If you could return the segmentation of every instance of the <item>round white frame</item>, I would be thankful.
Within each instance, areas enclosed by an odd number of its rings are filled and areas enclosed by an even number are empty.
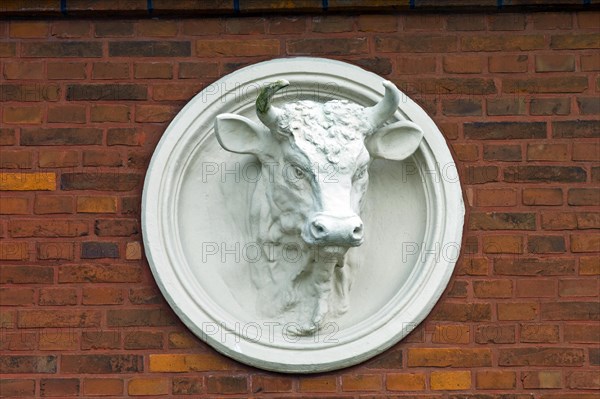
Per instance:
[[[413,121],[424,130],[424,139],[418,151],[418,165],[443,177],[427,179],[424,184],[427,200],[427,225],[424,241],[454,246],[457,254],[453,257],[437,256],[427,251],[421,252],[419,273],[412,273],[401,289],[402,297],[392,301],[359,328],[342,332],[338,342],[314,344],[278,342],[274,344],[251,340],[233,330],[226,333],[234,339],[217,339],[201,329],[206,325],[232,325],[235,321],[218,306],[218,298],[211,298],[195,286],[191,289],[190,275],[186,268],[187,260],[180,246],[177,210],[177,199],[187,160],[197,143],[214,134],[212,122],[217,114],[236,111],[254,102],[256,95],[231,97],[232,90],[264,84],[283,78],[295,82],[321,82],[338,85],[342,92],[373,104],[383,96],[382,78],[358,67],[343,62],[318,58],[303,57],[271,60],[246,67],[224,77],[198,94],[185,106],[168,126],[153,155],[145,180],[142,202],[142,225],[145,250],[154,278],[171,307],[190,330],[218,351],[241,362],[272,371],[306,373],[328,371],[357,364],[384,351],[402,339],[428,315],[447,285],[453,271],[461,241],[464,218],[464,207],[461,188],[454,162],[443,136],[430,117],[405,95],[395,116]],[[251,88],[247,92],[255,95]]]

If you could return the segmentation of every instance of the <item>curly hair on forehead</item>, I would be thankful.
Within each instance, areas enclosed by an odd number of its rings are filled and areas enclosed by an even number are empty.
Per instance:
[[[281,107],[282,113],[278,122],[278,133],[311,143],[313,147],[326,156],[330,162],[337,163],[338,155],[349,142],[362,139],[369,133],[372,127],[364,116],[364,107],[346,100],[335,100],[324,103],[318,103],[313,101],[306,100],[286,104]]]

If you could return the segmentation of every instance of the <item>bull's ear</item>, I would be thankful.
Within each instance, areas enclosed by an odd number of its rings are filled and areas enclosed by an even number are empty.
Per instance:
[[[402,160],[413,154],[418,148],[423,136],[423,132],[417,124],[407,121],[400,121],[379,129],[370,136],[365,139],[365,145],[372,157],[381,158],[391,160]]]
[[[267,128],[256,123],[245,117],[229,113],[225,113],[217,116],[215,122],[215,131],[217,139],[222,147],[228,151],[236,153],[247,153],[259,156],[262,155],[269,146],[268,140],[270,133]]]

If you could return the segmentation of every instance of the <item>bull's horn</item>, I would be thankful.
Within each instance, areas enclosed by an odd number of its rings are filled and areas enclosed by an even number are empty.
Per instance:
[[[281,111],[280,109],[270,104],[272,98],[275,93],[281,89],[289,85],[288,81],[284,79],[271,83],[260,92],[256,101],[256,109],[257,115],[261,122],[270,129],[275,128]]]
[[[380,126],[390,118],[394,114],[398,107],[401,93],[398,89],[392,82],[385,80],[383,84],[385,88],[385,94],[382,100],[373,106],[366,109],[368,119],[372,126],[376,128]]]

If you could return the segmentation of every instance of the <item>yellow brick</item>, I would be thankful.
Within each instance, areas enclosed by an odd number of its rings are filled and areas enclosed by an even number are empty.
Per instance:
[[[139,242],[128,242],[126,248],[126,259],[129,260],[138,260],[142,258],[142,255],[141,246]]]
[[[430,385],[432,390],[463,390],[470,389],[471,385],[471,371],[442,371],[440,372],[432,372],[431,375]]]
[[[52,172],[39,172],[37,173],[0,173],[0,190],[7,191],[22,191],[45,190],[56,190],[56,174]]]
[[[104,196],[81,196],[77,198],[77,212],[82,213],[116,213],[117,209],[117,201],[116,197]]]
[[[149,364],[151,372],[182,372],[205,371],[209,371],[228,370],[233,368],[231,364],[221,357],[209,354],[196,354],[192,355],[180,354],[154,354],[149,356]]]
[[[404,391],[425,390],[425,374],[398,373],[394,373],[392,374],[388,374],[386,378],[386,386],[388,390],[399,391]]]
[[[129,381],[128,388],[128,394],[134,396],[162,395],[165,395],[169,393],[169,380],[165,378],[140,378]]]

